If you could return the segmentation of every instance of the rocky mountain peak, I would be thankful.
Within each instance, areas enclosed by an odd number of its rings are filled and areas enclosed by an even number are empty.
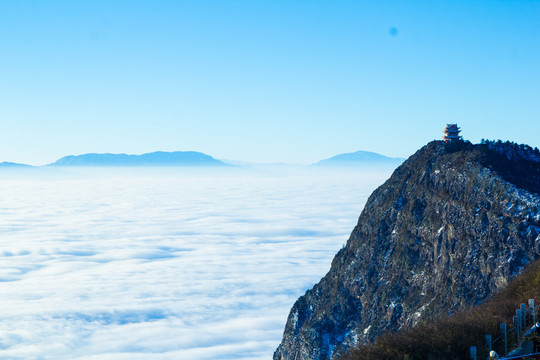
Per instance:
[[[420,321],[432,319],[481,302],[503,287],[529,263],[540,256],[540,166],[538,149],[511,143],[487,142],[477,145],[462,141],[445,142],[435,141],[423,147],[397,168],[391,177],[370,196],[345,247],[337,253],[326,276],[295,303],[288,317],[282,341],[274,355],[274,360],[334,359],[352,346],[372,341],[385,331],[394,331],[413,326]]]

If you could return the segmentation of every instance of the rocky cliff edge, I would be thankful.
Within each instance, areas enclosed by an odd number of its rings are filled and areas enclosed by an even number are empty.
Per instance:
[[[282,341],[274,355],[274,360],[335,359],[354,345],[370,342],[385,331],[394,331],[413,326],[421,320],[429,320],[481,302],[503,287],[529,263],[540,256],[540,152],[523,145],[489,142],[477,146],[463,141],[449,143],[434,141],[422,148],[396,169],[392,176],[370,196],[345,247],[339,251],[332,262],[331,269],[322,280],[296,301],[289,314]]]

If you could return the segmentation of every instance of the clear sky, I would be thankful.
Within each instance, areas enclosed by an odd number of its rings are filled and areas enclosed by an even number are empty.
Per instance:
[[[540,148],[540,1],[452,0],[405,1],[365,0],[349,1],[235,0],[77,1],[4,0],[0,2],[0,160],[42,165],[65,155],[98,152],[139,154],[154,151],[195,150],[220,158],[258,162],[311,163],[340,153],[365,150],[405,158],[424,144],[441,136],[445,123],[458,122],[465,138],[477,143],[481,138],[511,140]]]

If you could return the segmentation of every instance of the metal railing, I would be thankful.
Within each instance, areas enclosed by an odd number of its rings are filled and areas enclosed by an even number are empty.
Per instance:
[[[536,313],[540,305],[535,306],[535,299],[528,299],[528,308],[525,304],[521,304],[519,309],[516,310],[516,314],[513,318],[513,327],[509,329],[506,323],[500,323],[500,334],[497,338],[493,339],[491,334],[485,334],[485,348],[488,353],[495,348],[498,348],[500,356],[507,356],[509,348],[519,347],[520,344],[528,328],[536,323],[537,319]],[[470,358],[473,360],[477,360],[477,346],[470,346]],[[505,359],[521,358],[523,355],[519,356]],[[532,355],[538,355],[539,353],[529,354]]]

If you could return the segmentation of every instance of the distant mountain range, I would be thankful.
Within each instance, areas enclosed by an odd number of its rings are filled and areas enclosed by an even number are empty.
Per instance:
[[[192,151],[186,151],[166,152],[159,151],[140,155],[116,154],[107,153],[103,154],[92,153],[75,156],[72,155],[63,157],[48,166],[230,166],[223,162],[203,153]]]
[[[32,166],[24,164],[9,162],[5,162],[5,161],[0,163],[0,167],[5,168],[25,168],[30,167]]]
[[[319,161],[314,165],[331,166],[346,166],[369,165],[398,165],[402,163],[405,159],[401,158],[393,158],[384,156],[380,154],[366,151],[356,151],[358,152],[340,154],[324,160]]]
[[[240,161],[226,160],[222,161],[200,152],[190,151],[179,151],[171,152],[155,151],[157,152],[147,153],[140,155],[119,154],[103,153],[91,153],[79,155],[71,155],[63,157],[52,163],[45,166],[64,167],[77,166],[81,167],[110,166],[245,166],[264,166],[268,165],[279,166],[289,165],[284,163],[266,164],[258,164]],[[364,151],[356,151],[358,152],[340,154],[313,164],[317,166],[334,166],[353,167],[365,165],[387,165],[398,166],[406,159],[398,158],[391,158],[376,153]],[[24,164],[9,162],[1,162],[0,168],[13,168],[32,167],[34,166]]]

